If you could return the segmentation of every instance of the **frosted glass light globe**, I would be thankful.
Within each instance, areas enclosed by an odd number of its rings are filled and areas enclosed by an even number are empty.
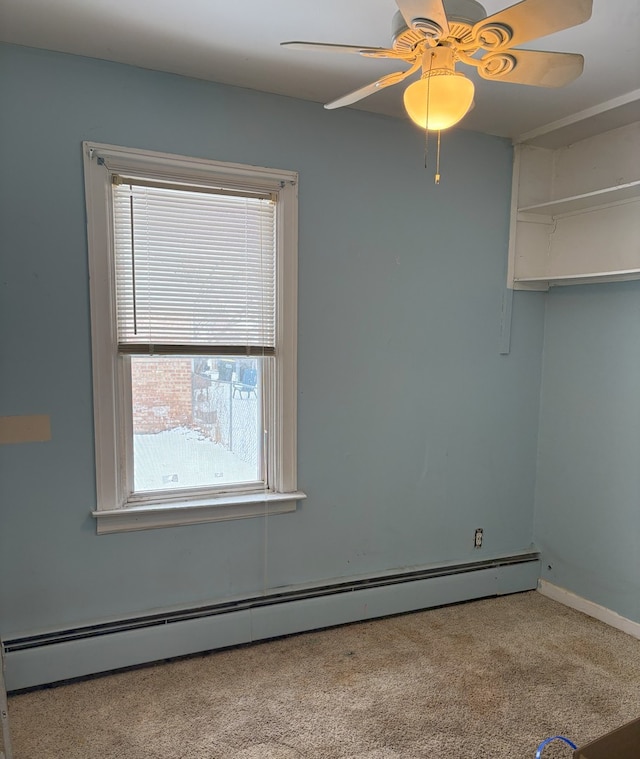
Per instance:
[[[475,88],[473,82],[460,73],[438,69],[412,84],[404,92],[404,104],[407,112],[411,119],[419,126],[433,131],[447,129],[460,121],[469,110],[473,101]]]

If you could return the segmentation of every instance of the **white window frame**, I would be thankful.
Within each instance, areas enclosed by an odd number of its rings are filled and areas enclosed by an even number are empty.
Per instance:
[[[83,142],[90,284],[97,506],[93,512],[99,534],[278,514],[293,511],[306,495],[297,489],[297,223],[297,173],[94,143]],[[158,180],[246,190],[277,193],[276,214],[276,329],[275,386],[265,396],[265,415],[270,421],[268,448],[268,487],[250,493],[202,494],[192,498],[179,495],[174,499],[165,492],[142,503],[138,497],[128,502],[126,490],[127,436],[131,431],[131,408],[125,362],[117,352],[116,311],[111,188],[113,175],[122,173]]]

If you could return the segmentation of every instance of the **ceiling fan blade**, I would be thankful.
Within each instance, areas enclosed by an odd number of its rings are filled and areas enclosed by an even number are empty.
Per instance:
[[[573,81],[582,73],[584,62],[583,56],[579,54],[512,49],[504,52],[491,53],[482,58],[478,70],[481,77],[490,80],[545,87],[561,87]]]
[[[427,36],[434,38],[447,37],[449,33],[449,27],[445,10],[443,0],[396,0],[396,3],[403,17],[409,28],[420,28],[426,31],[423,24],[415,24],[413,20],[429,20],[435,23],[441,30],[439,34],[428,34]]]
[[[524,0],[475,24],[471,34],[484,48],[497,51],[512,47],[586,22],[591,16],[593,0]]]
[[[396,58],[400,57],[394,50],[378,47],[357,46],[327,43],[322,43],[302,41],[287,41],[280,43],[281,46],[296,50],[308,50],[329,52],[350,53],[360,54],[366,57],[389,58]]]
[[[402,72],[393,72],[372,83],[351,92],[325,105],[325,109],[333,109],[352,104],[382,89],[400,82],[407,78],[412,74],[420,67],[421,61],[417,61],[409,70]]]

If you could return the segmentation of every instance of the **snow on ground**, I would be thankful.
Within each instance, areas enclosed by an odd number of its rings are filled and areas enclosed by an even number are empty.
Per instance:
[[[134,434],[134,489],[138,491],[196,487],[218,486],[230,483],[240,483],[257,481],[260,476],[256,465],[244,461],[231,451],[205,437],[198,430],[183,427],[154,434]]]

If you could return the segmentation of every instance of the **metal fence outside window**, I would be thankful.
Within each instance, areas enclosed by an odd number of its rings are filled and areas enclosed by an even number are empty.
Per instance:
[[[193,380],[192,384],[194,421],[210,439],[221,445],[244,461],[253,465],[258,464],[259,448],[258,433],[260,412],[259,399],[260,393],[258,359],[204,359],[194,362]]]

